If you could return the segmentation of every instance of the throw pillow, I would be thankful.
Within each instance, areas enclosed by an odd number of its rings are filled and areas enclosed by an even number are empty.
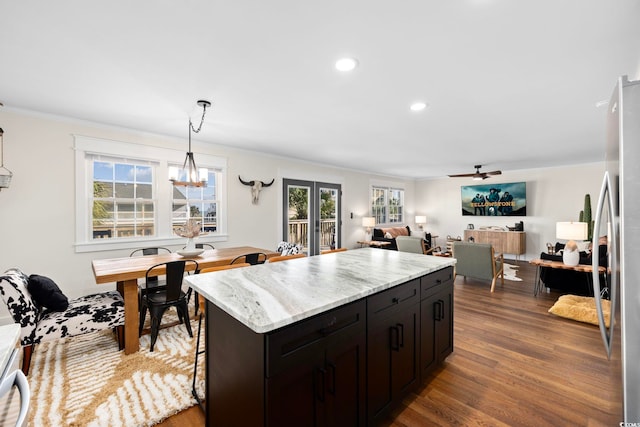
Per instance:
[[[68,299],[62,292],[54,281],[47,277],[33,274],[29,276],[27,288],[35,302],[40,306],[55,311],[65,311],[68,307],[69,304]]]
[[[284,256],[287,255],[302,253],[303,248],[302,245],[283,241],[281,242],[280,242],[277,248],[277,252]]]
[[[384,237],[388,239],[392,239],[393,237],[390,232],[386,232],[384,236]]]

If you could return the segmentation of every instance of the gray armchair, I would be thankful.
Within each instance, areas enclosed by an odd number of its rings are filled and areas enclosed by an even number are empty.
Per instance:
[[[497,277],[501,277],[501,284],[504,285],[504,258],[503,254],[496,255],[492,246],[488,244],[475,243],[460,241],[453,241],[453,256],[457,261],[455,266],[454,277],[457,275],[467,276],[479,279],[487,280],[491,280],[491,292],[494,292]]]
[[[431,248],[427,249],[426,242],[422,237],[414,236],[397,236],[396,238],[397,250],[399,251],[415,253],[422,254],[429,254],[438,248]]]

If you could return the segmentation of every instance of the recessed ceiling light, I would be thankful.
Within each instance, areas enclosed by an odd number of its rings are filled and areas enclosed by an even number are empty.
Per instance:
[[[346,57],[348,58],[343,58],[338,60],[335,64],[335,68],[340,71],[345,72],[351,71],[357,67],[358,63],[357,59]]]
[[[423,102],[416,102],[412,104],[411,105],[410,107],[411,111],[421,111],[425,109],[427,107],[427,103]]]

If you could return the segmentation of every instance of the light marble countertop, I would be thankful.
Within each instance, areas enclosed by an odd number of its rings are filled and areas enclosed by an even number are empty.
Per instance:
[[[364,248],[328,254],[190,276],[184,279],[189,285],[208,300],[257,333],[265,333],[337,307],[455,264],[455,259],[371,248]]]
[[[3,373],[14,349],[16,349],[19,341],[21,332],[20,325],[16,323],[17,324],[0,325],[0,375]]]

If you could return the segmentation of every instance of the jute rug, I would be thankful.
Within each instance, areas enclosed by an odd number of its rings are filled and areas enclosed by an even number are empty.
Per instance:
[[[29,421],[29,426],[151,426],[178,412],[196,404],[191,389],[197,330],[197,320],[192,320],[193,339],[189,337],[184,325],[178,325],[160,330],[153,352],[149,352],[150,335],[143,335],[140,339],[140,351],[129,356],[118,350],[118,346],[112,331],[103,331],[40,345],[35,350],[28,378],[32,394]],[[199,395],[203,397],[204,383],[204,357],[199,358],[198,383]],[[172,308],[164,315],[163,324],[176,319]]]

